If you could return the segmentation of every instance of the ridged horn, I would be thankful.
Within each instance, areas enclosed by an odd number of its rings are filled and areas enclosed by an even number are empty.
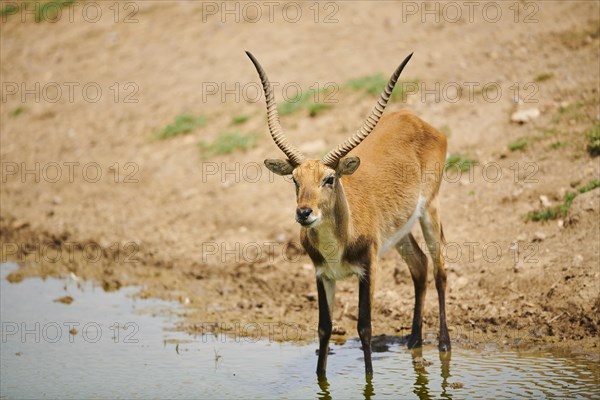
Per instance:
[[[276,144],[294,165],[301,165],[306,159],[304,155],[289,143],[283,132],[280,122],[272,87],[264,70],[255,57],[247,50],[246,53],[254,65],[258,73],[264,89],[266,101],[268,124],[271,136]]]
[[[413,55],[412,51],[397,68],[390,78],[377,103],[359,130],[354,135],[332,150],[322,158],[322,162],[326,165],[335,168],[340,159],[361,143],[371,132],[375,127],[383,113],[398,79],[404,68]]]

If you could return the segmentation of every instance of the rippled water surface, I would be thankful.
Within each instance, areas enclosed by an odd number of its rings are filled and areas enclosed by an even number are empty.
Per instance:
[[[108,293],[97,287],[68,280],[31,278],[12,285],[4,277],[17,266],[2,263],[0,288],[1,302],[0,316],[2,323],[0,398],[318,398],[513,398],[517,397],[600,398],[600,368],[595,362],[544,352],[484,352],[455,348],[450,356],[441,359],[435,348],[424,348],[422,354],[408,350],[391,337],[373,358],[375,373],[372,382],[366,383],[363,374],[362,354],[358,341],[352,339],[340,346],[334,346],[328,364],[328,381],[319,383],[314,375],[316,344],[300,346],[288,343],[253,342],[222,337],[191,338],[183,333],[168,331],[177,317],[161,311],[177,309],[177,304],[132,298],[135,288]],[[69,305],[54,300],[70,295],[74,301]],[[426,362],[412,362],[422,356]]]

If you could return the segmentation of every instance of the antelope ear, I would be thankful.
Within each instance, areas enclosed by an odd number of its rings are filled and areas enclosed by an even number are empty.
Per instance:
[[[266,159],[264,162],[266,167],[271,171],[276,174],[284,176],[292,174],[294,167],[292,163],[287,159]]]
[[[341,159],[338,164],[336,168],[336,172],[338,176],[348,175],[352,175],[358,168],[360,164],[360,159],[355,156],[349,156]]]

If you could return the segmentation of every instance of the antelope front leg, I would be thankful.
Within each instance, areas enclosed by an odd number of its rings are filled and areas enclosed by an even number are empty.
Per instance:
[[[318,304],[319,308],[319,325],[318,329],[319,337],[319,350],[317,368],[316,372],[319,377],[325,377],[326,373],[326,367],[329,350],[329,345],[328,345],[332,332],[332,318],[335,288],[335,281],[324,278],[317,277]]]
[[[359,278],[359,302],[358,331],[363,349],[365,365],[365,373],[367,377],[371,377],[373,373],[371,354],[371,339],[372,335],[371,318],[371,312],[373,295],[374,281],[374,265],[371,261],[365,269],[365,274]]]

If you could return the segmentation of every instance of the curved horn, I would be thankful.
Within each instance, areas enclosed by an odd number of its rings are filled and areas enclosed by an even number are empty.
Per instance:
[[[293,164],[298,165],[302,164],[305,160],[305,156],[289,143],[284,135],[280,122],[276,104],[272,88],[268,78],[264,70],[255,57],[247,50],[246,53],[254,65],[258,73],[264,89],[266,101],[268,124],[271,135],[276,144],[283,152]]]
[[[401,73],[408,62],[414,53],[411,52],[398,67],[392,75],[389,80],[377,103],[359,130],[354,135],[332,150],[321,159],[323,163],[331,167],[335,167],[341,158],[347,154],[365,139],[375,127],[382,115],[391,95],[397,81]]]

